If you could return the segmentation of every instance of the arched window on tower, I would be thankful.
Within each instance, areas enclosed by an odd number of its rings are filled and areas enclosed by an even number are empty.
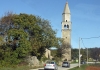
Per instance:
[[[67,27],[69,30],[69,25],[67,23]]]
[[[68,24],[66,25],[65,23],[64,28],[65,29],[69,29],[69,25]]]
[[[67,25],[64,25],[64,29],[67,29]]]

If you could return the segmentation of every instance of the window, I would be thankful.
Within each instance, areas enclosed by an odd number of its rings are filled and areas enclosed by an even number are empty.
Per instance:
[[[69,25],[67,25],[68,30],[69,29]]]
[[[68,26],[64,25],[64,29],[67,29],[67,27]]]
[[[64,25],[64,29],[69,29],[69,25],[67,24],[68,25]]]

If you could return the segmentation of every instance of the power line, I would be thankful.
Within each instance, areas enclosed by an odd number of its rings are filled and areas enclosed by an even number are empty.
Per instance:
[[[82,43],[85,48],[86,48],[82,38],[81,39]]]
[[[100,38],[100,36],[96,37],[92,37],[88,38],[81,38],[83,46],[86,48],[84,44],[83,39],[89,39],[96,38]]]
[[[92,37],[88,38],[81,38],[84,39],[88,39],[95,38],[99,38],[100,36],[96,37]]]

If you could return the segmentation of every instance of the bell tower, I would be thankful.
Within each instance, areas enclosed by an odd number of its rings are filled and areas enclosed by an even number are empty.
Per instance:
[[[67,61],[71,60],[71,17],[70,10],[68,5],[68,1],[65,5],[64,12],[63,10],[62,17],[62,37],[63,41],[62,46],[62,56],[63,56],[62,60],[67,60]]]

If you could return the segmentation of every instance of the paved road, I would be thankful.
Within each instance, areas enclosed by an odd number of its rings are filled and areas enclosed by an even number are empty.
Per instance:
[[[70,68],[62,67],[60,66],[59,65],[58,70],[67,70],[71,68],[77,67],[78,66],[78,62],[77,64],[70,64]]]
[[[77,64],[70,64],[70,68],[63,67],[59,66],[58,69],[59,70],[67,70],[74,67],[78,66],[78,62]],[[42,68],[38,68],[40,69],[29,69],[32,70],[45,70]]]

